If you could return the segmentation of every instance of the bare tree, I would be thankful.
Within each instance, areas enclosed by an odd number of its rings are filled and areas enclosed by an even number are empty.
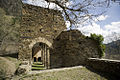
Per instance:
[[[112,35],[113,39],[112,37],[113,41],[115,41],[117,42],[113,42],[117,47],[116,46],[117,53],[120,53],[120,41],[118,41],[116,40],[120,40],[120,33],[115,33],[115,31]]]
[[[109,40],[112,42],[108,44],[106,46],[106,58],[113,59],[120,60],[120,33],[117,33],[113,32],[109,37],[108,41]]]
[[[110,0],[116,3],[119,3],[120,6],[120,0]]]
[[[110,42],[120,40],[120,33],[112,32],[111,34],[107,36],[107,37]]]
[[[71,26],[70,24],[70,27],[75,26],[77,27],[76,24],[81,24],[87,21],[87,23],[90,23],[96,19],[94,18],[96,18],[104,13],[105,13],[105,11],[103,7],[108,7],[110,0],[44,0],[49,3],[54,3],[62,9],[64,16],[65,20],[70,22]],[[72,3],[68,6],[65,4],[69,3],[71,2]],[[35,0],[33,0],[34,3]],[[99,9],[102,8],[102,10]]]

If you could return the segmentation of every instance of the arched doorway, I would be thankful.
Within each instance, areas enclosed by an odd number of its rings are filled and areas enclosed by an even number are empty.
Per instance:
[[[34,64],[35,62],[43,65],[46,69],[49,68],[49,63],[50,65],[49,61],[50,62],[49,58],[50,60],[49,55],[50,57],[49,50],[49,46],[47,44],[40,42],[39,42],[35,44],[32,49],[32,60]]]

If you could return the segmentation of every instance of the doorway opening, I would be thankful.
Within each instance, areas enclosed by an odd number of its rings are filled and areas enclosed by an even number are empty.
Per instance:
[[[50,60],[49,47],[44,43],[39,42],[35,44],[32,49],[32,60],[33,58],[32,62],[33,60],[33,65],[34,69],[39,69],[45,68],[45,69],[49,68],[50,64],[49,62],[50,62],[49,58]],[[40,68],[38,68],[38,67],[39,67]]]

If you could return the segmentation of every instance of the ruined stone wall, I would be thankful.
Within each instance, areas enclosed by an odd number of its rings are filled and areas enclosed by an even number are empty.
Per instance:
[[[51,9],[47,9],[37,6],[30,5],[26,4],[23,4],[22,15],[22,21],[20,31],[20,44],[19,55],[19,59],[30,59],[30,58],[32,55],[32,51],[31,51],[34,44],[36,44],[38,42],[42,42],[46,44],[47,44],[50,48],[52,44],[54,39],[60,34],[62,30],[66,29],[64,20],[62,16],[60,11],[55,10]]]
[[[86,65],[98,71],[99,71],[112,74],[113,75],[120,76],[120,61],[119,60],[115,60],[103,59],[94,58],[90,58],[88,59],[87,60]]]
[[[79,31],[77,30],[71,30],[67,31],[64,31],[54,40],[53,49],[51,56],[51,57],[50,61],[51,60],[50,64],[51,62],[51,67],[66,67],[71,66],[84,65],[86,61],[87,58],[92,57],[99,57],[99,49],[98,45],[94,40],[88,39]]]

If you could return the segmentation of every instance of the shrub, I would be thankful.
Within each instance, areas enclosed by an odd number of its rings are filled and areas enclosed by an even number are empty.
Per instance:
[[[98,43],[100,51],[99,57],[101,58],[102,57],[105,55],[105,45],[103,44],[104,38],[102,35],[91,34],[89,38],[94,40]]]

